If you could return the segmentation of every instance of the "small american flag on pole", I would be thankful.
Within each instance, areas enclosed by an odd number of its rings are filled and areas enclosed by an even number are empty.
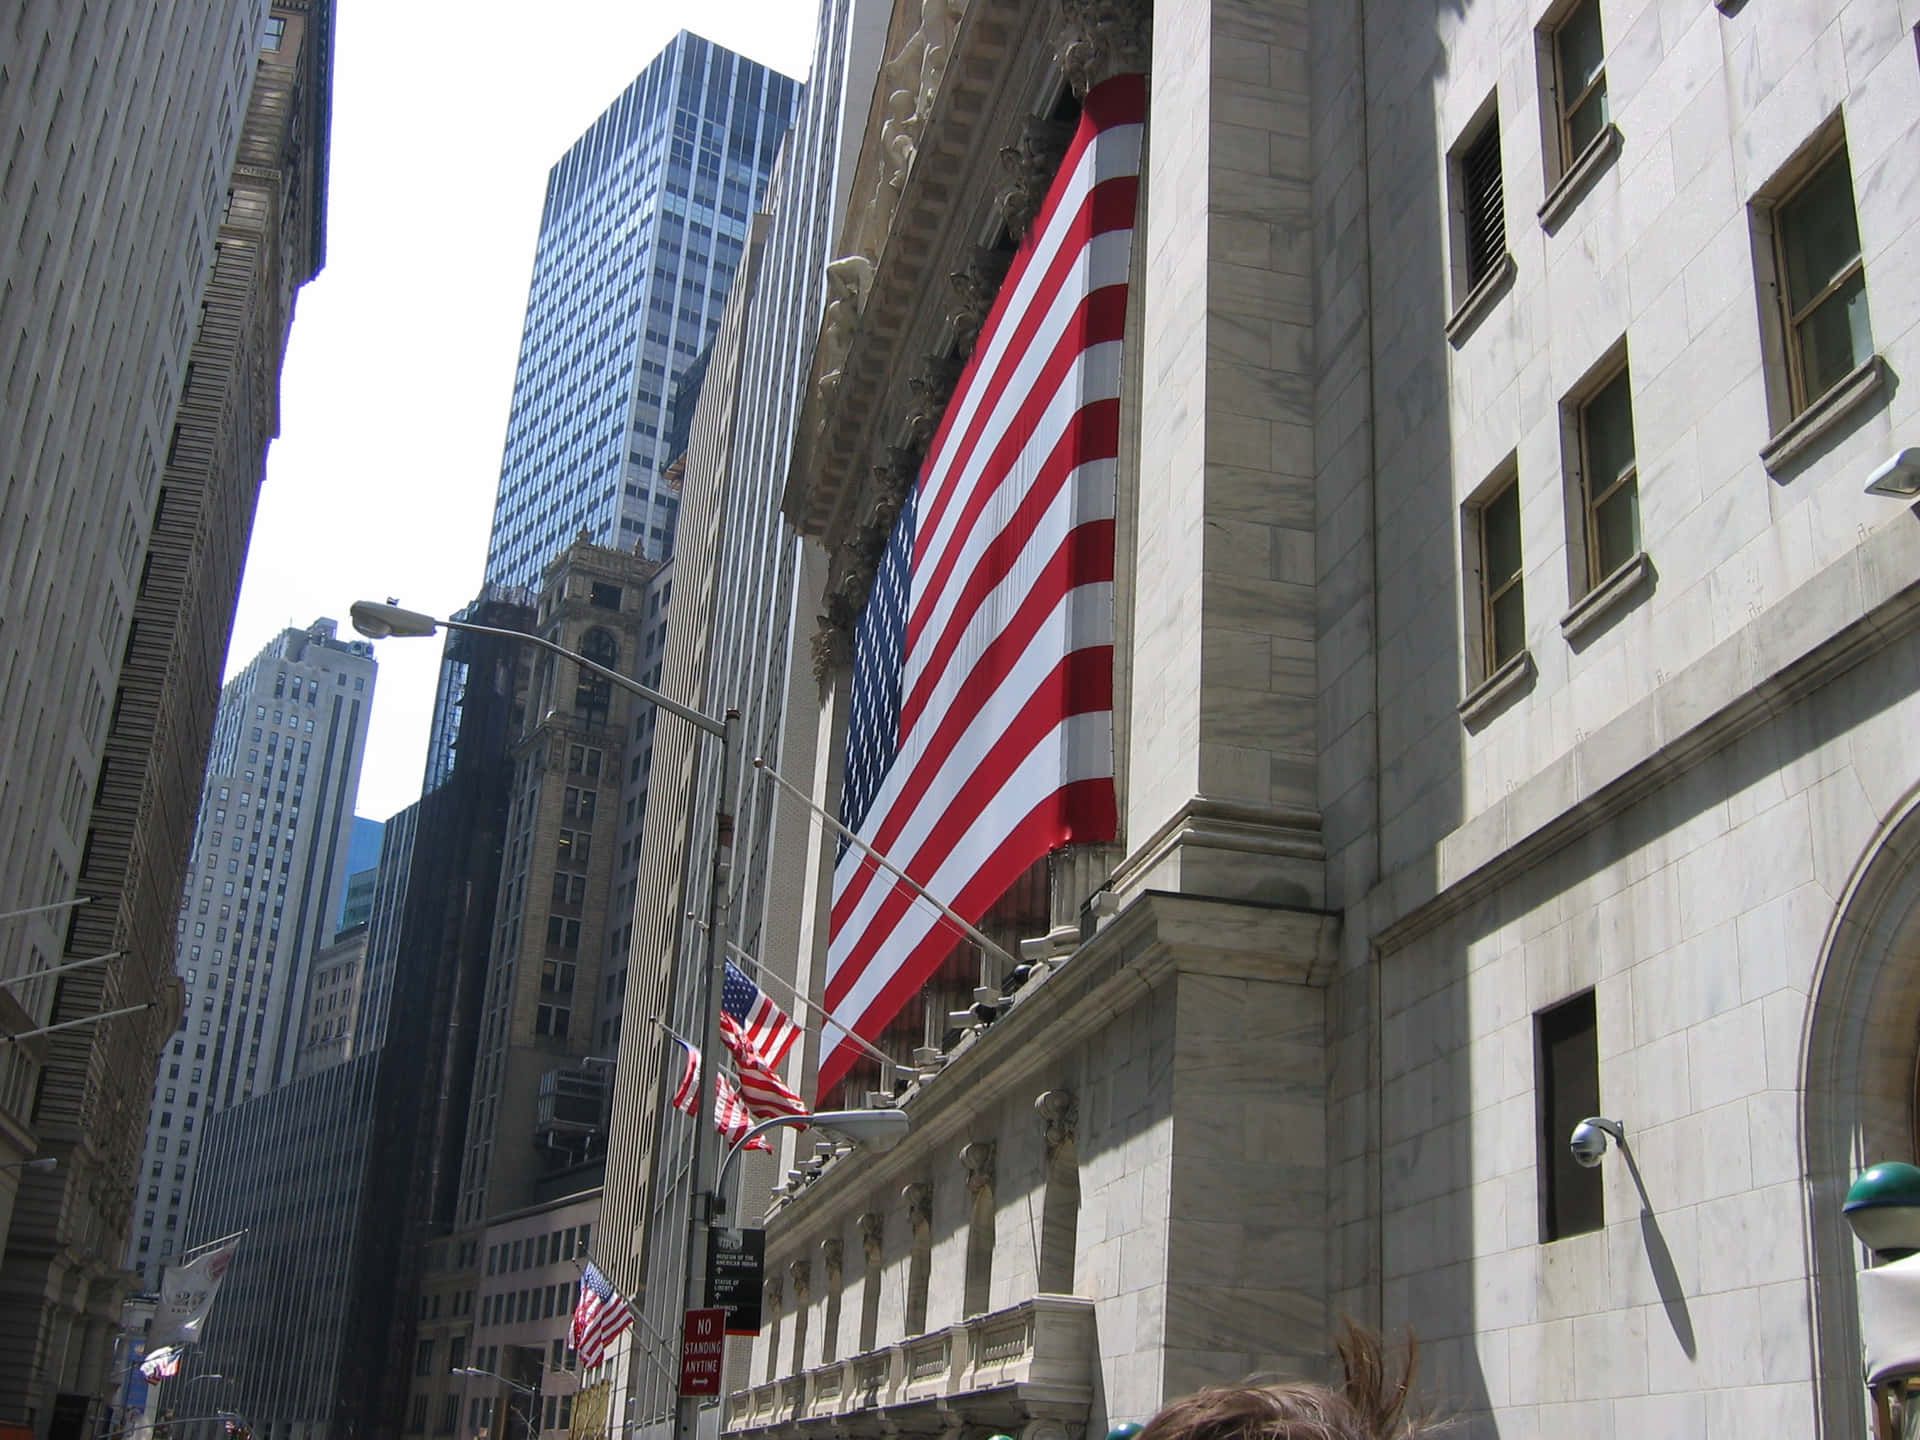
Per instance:
[[[571,1323],[569,1343],[585,1367],[591,1368],[602,1363],[607,1345],[630,1326],[633,1318],[630,1304],[618,1293],[597,1266],[589,1262],[582,1273],[576,1306]]]
[[[749,1053],[759,1065],[771,1070],[778,1066],[800,1033],[800,1027],[768,997],[742,969],[729,959],[725,963],[722,997],[721,1028],[735,1054],[744,1060]]]
[[[1087,93],[1078,131],[982,329],[886,549],[856,632],[841,820],[969,922],[977,922],[1029,867],[1062,845],[1112,840],[1118,830],[1112,743],[1115,484],[1120,446],[1120,367],[1146,102],[1144,75],[1113,76]],[[827,1094],[858,1058],[851,1036],[874,1040],[937,969],[957,938],[941,914],[886,877],[863,851],[847,846],[835,866],[818,1093]]]
[[[723,1071],[718,1075],[714,1118],[715,1128],[731,1143],[737,1143],[754,1121],[735,1084]],[[686,1052],[686,1066],[671,1101],[674,1107],[697,1118],[700,1105],[700,1054],[699,1049],[669,1032],[670,1037]],[[762,1137],[757,1137],[744,1148],[758,1150],[771,1150],[771,1145]]]

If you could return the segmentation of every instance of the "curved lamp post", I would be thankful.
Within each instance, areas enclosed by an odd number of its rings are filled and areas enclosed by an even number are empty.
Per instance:
[[[1851,1185],[1841,1209],[1856,1238],[1871,1254],[1874,1262],[1858,1276],[1858,1298],[1875,1440],[1892,1440],[1911,1431],[1918,1414],[1911,1415],[1910,1386],[1920,1375],[1920,1168],[1900,1162],[1885,1162],[1869,1167]]]
[[[477,1367],[455,1367],[450,1370],[451,1375],[466,1378],[483,1378],[493,1380],[528,1399],[527,1410],[520,1415],[526,1428],[526,1440],[533,1440],[540,1430],[535,1413],[541,1391],[539,1387],[524,1385],[497,1373]],[[512,1406],[509,1400],[508,1409],[512,1413]]]
[[[748,1143],[766,1132],[783,1127],[814,1127],[834,1130],[851,1140],[880,1153],[892,1148],[909,1132],[911,1121],[905,1110],[881,1109],[818,1112],[810,1114],[776,1116],[753,1124],[729,1149],[720,1166],[714,1187],[713,1208],[716,1213],[724,1213],[726,1206],[726,1182],[735,1160]]]
[[[723,900],[731,854],[733,818],[727,807],[727,782],[737,710],[716,718],[693,709],[640,682],[536,634],[456,620],[446,620],[405,609],[392,602],[357,601],[349,611],[354,628],[369,639],[430,637],[440,628],[516,640],[555,655],[683,719],[719,742],[719,763],[708,901],[707,934],[708,952],[701,985],[701,1043],[708,1058],[719,1054],[719,1000],[724,952]],[[696,1135],[691,1156],[684,1295],[687,1311],[700,1307],[705,1264],[704,1245],[710,1220],[710,1196],[703,1189],[702,1178],[713,1135],[719,1069],[711,1060],[703,1067]],[[676,1434],[683,1440],[695,1440],[698,1418],[697,1401],[681,1396],[676,1406]]]

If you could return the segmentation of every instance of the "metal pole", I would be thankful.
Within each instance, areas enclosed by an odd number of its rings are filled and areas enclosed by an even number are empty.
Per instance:
[[[710,734],[725,739],[725,724],[691,708],[613,669],[606,667],[537,634],[455,620],[437,620],[438,624],[444,628],[523,641],[556,655],[649,701],[658,707],[683,718]]]
[[[70,900],[46,904],[8,912],[0,913],[0,922],[8,921],[53,911],[67,909],[91,903],[92,897],[80,897]]]
[[[11,1043],[65,1030],[107,1019],[141,1012],[154,1008],[158,1002],[148,1002],[141,1004],[98,1013],[70,1021],[6,1035],[0,1035],[0,1042]]]
[[[725,954],[725,936],[734,822],[728,795],[734,736],[739,724],[739,711],[728,709],[721,733],[708,906],[707,952],[701,991],[702,1021],[700,1028],[702,1059],[700,1112],[692,1152],[687,1238],[685,1247],[684,1309],[703,1309],[705,1256],[711,1197],[703,1188],[707,1157],[713,1147],[719,1066],[719,998]],[[699,1398],[676,1395],[676,1440],[697,1440]],[[684,1373],[684,1326],[681,1338],[681,1360]]]

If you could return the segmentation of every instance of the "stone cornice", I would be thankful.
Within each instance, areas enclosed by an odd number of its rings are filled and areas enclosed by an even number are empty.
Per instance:
[[[929,1159],[970,1138],[979,1116],[1011,1095],[1031,1092],[1065,1051],[1147,998],[1181,972],[1189,972],[1308,985],[1324,983],[1335,944],[1336,916],[1323,912],[1152,891],[1140,894],[1081,947],[1066,964],[1022,988],[1019,1002],[990,1028],[956,1047],[949,1065],[903,1100],[913,1123],[909,1138],[884,1155],[864,1154],[853,1164],[836,1163],[767,1220],[769,1265],[797,1248],[798,1237],[817,1232],[828,1216],[865,1210],[869,1198],[926,1171]],[[911,1215],[920,1196],[904,1196]]]
[[[1055,5],[1009,0],[897,0],[850,194],[847,217],[830,272],[829,303],[799,425],[783,509],[796,528],[823,543],[834,557],[830,591],[856,558],[847,547],[859,530],[876,528],[890,486],[873,471],[897,466],[894,449],[906,451],[912,473],[953,382],[945,370],[955,347],[957,315],[981,308],[977,293],[998,280],[982,273],[977,251],[997,233],[1004,172],[999,150],[1018,145],[1025,123],[1057,84],[1045,31],[1058,18]]]

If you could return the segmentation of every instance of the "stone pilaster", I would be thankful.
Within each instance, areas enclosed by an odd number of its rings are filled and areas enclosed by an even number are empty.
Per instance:
[[[1317,803],[1315,643],[1311,167],[1308,145],[1308,40],[1305,7],[1232,0],[1159,0],[1153,11],[1149,138],[1136,281],[1143,285],[1142,322],[1128,355],[1142,365],[1137,485],[1125,830],[1130,854],[1120,870],[1120,888],[1180,890],[1318,907],[1324,892]]]

